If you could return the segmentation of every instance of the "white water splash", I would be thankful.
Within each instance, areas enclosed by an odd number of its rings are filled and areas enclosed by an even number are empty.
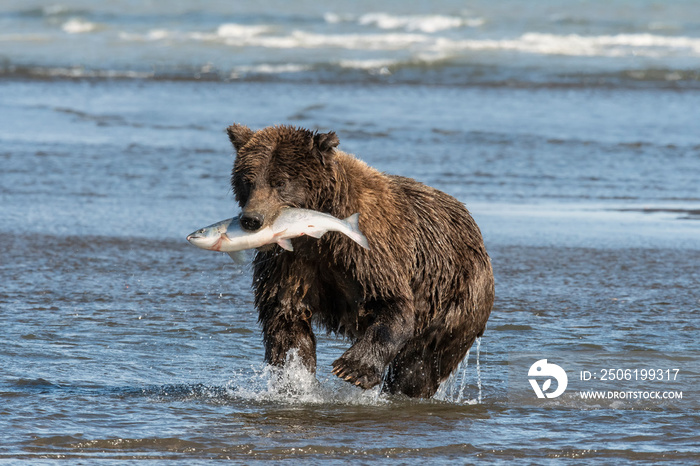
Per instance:
[[[481,404],[482,402],[482,389],[481,376],[480,359],[480,355],[481,337],[476,337],[477,349],[476,361],[477,375],[478,397],[478,403]]]
[[[247,374],[234,378],[227,388],[228,395],[252,401],[264,401],[281,402],[287,404],[322,404],[375,405],[387,403],[386,395],[381,394],[379,386],[369,390],[363,390],[346,383],[331,375],[326,379],[319,381],[313,373],[309,372],[298,357],[295,350],[288,354],[286,364],[282,367],[266,365],[260,369],[254,369],[253,375]]]
[[[437,400],[451,402],[458,404],[482,404],[482,398],[481,368],[479,359],[480,355],[481,338],[476,338],[476,372],[478,393],[476,398],[470,399],[467,393],[468,384],[467,383],[468,377],[469,359],[471,351],[470,349],[455,371],[451,374],[449,378],[442,383],[433,398]]]
[[[461,377],[459,390],[457,393],[457,397],[456,402],[461,403],[466,386],[467,372],[468,365],[469,351],[468,351],[464,359],[464,367],[461,371]]]

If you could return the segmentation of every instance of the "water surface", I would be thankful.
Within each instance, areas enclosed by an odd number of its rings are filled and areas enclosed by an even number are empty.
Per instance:
[[[700,102],[697,77],[697,3],[589,2],[585,5],[541,1],[525,10],[510,2],[434,3],[416,6],[390,1],[332,4],[321,12],[302,1],[228,7],[228,2],[172,2],[168,8],[139,2],[8,2],[1,8],[0,155],[0,318],[4,344],[0,352],[0,462],[70,460],[77,463],[135,461],[199,464],[211,458],[289,463],[301,461],[478,462],[545,464],[557,461],[690,464],[697,456],[699,416],[690,403],[647,407],[519,406],[509,399],[508,366],[511,354],[537,353],[550,358],[558,352],[662,352],[697,363],[700,264],[700,134],[697,130]],[[338,133],[342,148],[385,172],[410,176],[448,192],[466,204],[481,227],[495,270],[497,299],[485,335],[455,378],[432,400],[411,400],[358,390],[331,376],[330,364],[350,343],[318,331],[319,370],[315,379],[294,366],[278,373],[265,367],[249,269],[224,255],[195,249],[183,239],[190,231],[237,213],[228,182],[233,156],[224,128],[235,121],[255,128],[286,123]],[[697,390],[689,388],[683,395],[697,401]]]

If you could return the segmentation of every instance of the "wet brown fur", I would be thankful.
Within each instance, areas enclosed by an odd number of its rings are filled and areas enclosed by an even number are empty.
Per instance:
[[[430,397],[459,364],[477,336],[482,335],[493,304],[494,286],[491,264],[478,228],[464,205],[449,195],[408,178],[383,174],[336,148],[339,140],[334,133],[321,134],[288,126],[269,127],[255,132],[238,124],[226,129],[237,153],[231,179],[233,191],[244,213],[253,212],[264,216],[265,227],[287,206],[318,210],[342,218],[360,212],[360,228],[370,242],[368,251],[341,234],[332,231],[319,240],[304,237],[293,240],[294,253],[272,246],[259,250],[254,261],[255,301],[263,331],[266,361],[282,366],[292,349],[310,370],[316,370],[315,338],[311,322],[350,338],[353,344],[333,365],[333,374],[366,389],[383,382],[385,391],[416,397]]]

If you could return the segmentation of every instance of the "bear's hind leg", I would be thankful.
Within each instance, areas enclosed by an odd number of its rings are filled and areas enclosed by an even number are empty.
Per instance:
[[[476,333],[466,333],[463,338],[454,339],[448,336],[439,337],[440,331],[436,329],[430,329],[409,341],[390,364],[383,390],[393,394],[404,394],[410,397],[430,398],[434,395],[442,382],[446,380],[459,365],[466,355],[476,337]]]

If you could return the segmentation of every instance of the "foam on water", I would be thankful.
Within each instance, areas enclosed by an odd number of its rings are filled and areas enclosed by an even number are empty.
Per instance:
[[[384,12],[372,12],[359,15],[345,14],[343,15],[329,12],[324,14],[324,20],[329,24],[352,23],[362,26],[371,27],[375,27],[381,29],[402,29],[408,31],[418,31],[426,33],[432,33],[465,27],[471,27],[473,28],[481,26],[486,22],[482,17],[467,17],[455,15],[442,15],[438,14],[418,15],[395,15]]]
[[[528,32],[515,39],[492,40],[488,39],[456,40],[441,38],[435,42],[435,51],[484,50],[491,50],[514,51],[533,54],[596,57],[636,57],[641,56],[653,58],[659,58],[676,55],[681,56],[700,56],[700,39],[688,37],[672,37],[650,34],[627,34],[590,36],[574,34],[562,35],[532,32]]]
[[[244,37],[244,38],[256,36],[270,31],[271,27],[265,24],[259,25],[247,25],[232,23],[226,23],[221,25],[217,28],[216,35],[220,37],[231,38]]]
[[[372,25],[382,29],[404,29],[408,31],[419,31],[427,33],[431,33],[467,26],[475,27],[483,24],[483,20],[479,19],[465,19],[460,17],[443,15],[421,15],[401,16],[393,15],[386,13],[370,13],[362,15],[358,19],[359,25]]]
[[[391,51],[411,46],[415,52],[432,52],[455,53],[461,51],[512,51],[532,54],[595,57],[630,57],[641,56],[655,58],[678,56],[695,57],[700,55],[700,38],[677,36],[673,37],[650,33],[605,35],[558,34],[535,32],[528,32],[514,38],[495,39],[479,38],[459,39],[428,34],[421,27],[409,28],[404,32],[379,32],[331,34],[295,29],[286,34],[268,35],[273,29],[272,25],[266,24],[247,25],[230,23],[223,23],[214,32],[196,31],[185,32],[167,29],[154,29],[144,33],[119,32],[119,38],[123,41],[159,41],[177,38],[183,41],[203,41],[218,42],[233,47],[258,47],[274,49],[309,48],[325,49],[332,48],[351,50],[376,50]],[[95,24],[78,20],[71,20],[64,24],[64,29],[72,34],[92,31],[96,28]],[[381,29],[398,29],[379,26]]]
[[[251,66],[244,66],[238,67],[230,73],[232,78],[236,78],[241,75],[252,74],[268,74],[272,75],[286,73],[299,73],[311,70],[312,67],[305,65],[288,63],[290,64],[262,64]]]
[[[323,34],[298,30],[294,30],[290,35],[257,37],[244,44],[227,38],[226,43],[233,46],[246,45],[273,48],[336,48],[352,50],[395,50],[424,42],[428,39],[423,34],[405,33],[382,33],[360,34]]]
[[[62,26],[62,30],[70,34],[78,34],[91,32],[96,30],[98,26],[94,23],[77,18],[73,18],[66,22]]]
[[[376,70],[382,73],[388,73],[388,67],[395,65],[399,62],[392,60],[374,59],[372,60],[340,60],[338,63],[341,67],[346,68],[358,69],[367,70]]]

